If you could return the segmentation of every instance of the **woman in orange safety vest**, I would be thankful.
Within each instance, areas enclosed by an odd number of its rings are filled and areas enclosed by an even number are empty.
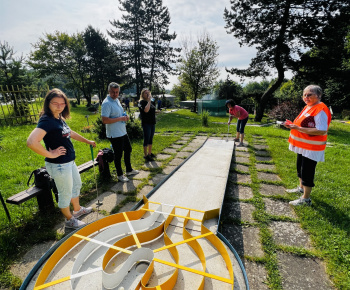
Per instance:
[[[283,125],[291,130],[289,140],[289,149],[297,154],[297,172],[299,179],[299,187],[292,189],[286,191],[289,192],[299,192],[303,195],[298,199],[290,202],[290,204],[295,206],[302,205],[311,205],[311,200],[310,196],[312,188],[314,185],[314,178],[317,162],[324,161],[324,151],[326,147],[327,133],[331,119],[331,114],[327,106],[322,102],[321,102],[322,90],[319,86],[313,85],[308,85],[303,92],[303,100],[307,104],[293,122],[287,120]]]

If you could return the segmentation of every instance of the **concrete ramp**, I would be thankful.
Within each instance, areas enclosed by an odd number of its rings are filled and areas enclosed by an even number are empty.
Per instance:
[[[221,207],[225,192],[226,185],[230,166],[234,147],[234,142],[220,139],[208,139],[200,149],[193,155],[154,192],[148,199],[153,201],[196,209],[205,210],[209,210]]]

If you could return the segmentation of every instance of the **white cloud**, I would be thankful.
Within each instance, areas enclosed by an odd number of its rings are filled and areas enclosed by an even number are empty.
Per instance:
[[[115,0],[63,0],[59,1],[47,0],[1,0],[0,7],[0,41],[6,41],[14,48],[18,55],[28,55],[32,48],[31,44],[36,43],[43,34],[58,31],[69,33],[75,33],[83,30],[90,24],[106,35],[108,30],[114,29],[109,21],[120,18],[119,1]],[[225,67],[230,68],[234,67],[245,68],[249,65],[251,58],[255,56],[255,48],[240,48],[237,41],[231,35],[226,33],[223,15],[225,7],[229,8],[229,0],[204,0],[200,1],[188,0],[163,0],[163,5],[168,7],[171,18],[170,32],[176,32],[178,36],[173,45],[178,46],[182,37],[192,34],[194,40],[198,34],[204,31],[208,32],[217,42],[219,46],[219,54],[218,63],[221,73],[219,78],[226,79]],[[170,86],[177,81],[177,77],[172,75]]]

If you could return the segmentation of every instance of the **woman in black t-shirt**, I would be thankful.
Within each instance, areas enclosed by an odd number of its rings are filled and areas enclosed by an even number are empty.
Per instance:
[[[140,112],[144,137],[143,145],[144,153],[144,157],[145,161],[153,161],[156,156],[152,152],[152,148],[153,138],[155,130],[155,126],[156,122],[155,113],[156,108],[154,104],[152,99],[151,92],[147,89],[143,89],[141,92],[140,99],[138,105]]]
[[[75,162],[75,153],[71,138],[88,144],[94,147],[96,146],[95,142],[88,140],[70,129],[64,120],[70,117],[70,111],[69,102],[65,94],[60,89],[54,89],[49,91],[45,98],[44,104],[37,127],[31,133],[27,141],[27,146],[36,153],[45,157],[45,163],[47,171],[54,180],[58,191],[58,205],[66,219],[65,227],[76,229],[86,224],[77,218],[92,211],[91,207],[86,208],[79,205],[79,199],[80,189],[82,185],[79,172]],[[74,210],[72,215],[69,206],[71,202]],[[46,149],[40,143],[43,139]]]

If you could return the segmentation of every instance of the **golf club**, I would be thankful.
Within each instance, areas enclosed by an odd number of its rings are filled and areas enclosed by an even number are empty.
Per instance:
[[[99,206],[103,205],[101,204],[103,203],[99,201],[98,187],[96,175],[96,172],[94,160],[93,146],[91,145],[90,144],[90,148],[92,160],[94,173],[94,177],[96,186],[97,200],[96,204],[97,206],[97,213],[99,210]],[[90,138],[92,141],[92,136],[91,129],[89,127],[89,117],[90,116],[86,115],[87,122],[90,133]]]
[[[228,129],[226,142],[228,142],[229,131],[230,125],[228,125]]]

